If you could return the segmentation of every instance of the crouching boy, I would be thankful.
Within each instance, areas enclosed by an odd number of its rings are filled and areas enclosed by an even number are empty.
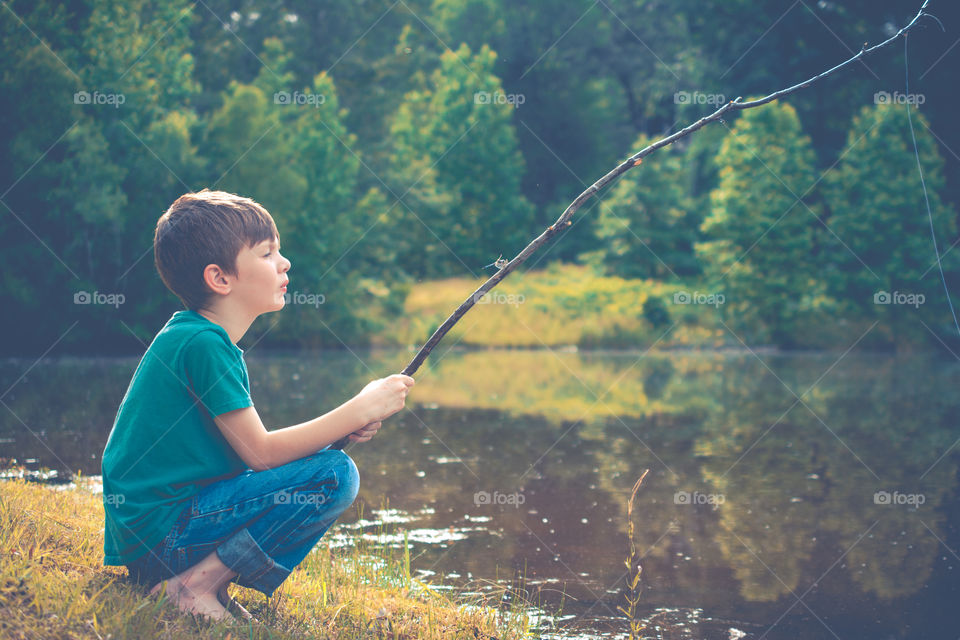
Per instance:
[[[402,409],[414,379],[399,374],[370,382],[359,394],[328,413],[298,425],[267,431],[253,405],[243,352],[235,345],[259,315],[282,309],[291,263],[279,251],[279,235],[271,215],[255,201],[228,193],[206,190],[179,197],[158,221],[154,241],[155,262],[162,280],[187,308],[174,314],[153,340],[136,369],[117,414],[102,459],[105,519],[104,565],[127,565],[131,580],[154,593],[162,589],[183,610],[221,620],[229,609],[247,618],[249,614],[228,597],[227,586],[232,581],[270,596],[357,496],[358,470],[347,454],[326,447],[344,436],[358,443],[374,437],[384,419]]]

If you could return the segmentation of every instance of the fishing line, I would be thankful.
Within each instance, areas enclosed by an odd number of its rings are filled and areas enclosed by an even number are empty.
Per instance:
[[[937,263],[947,300],[955,326],[960,335],[960,323],[957,318],[948,289],[939,253],[927,188],[924,179],[912,118],[910,106],[908,51],[908,40],[909,34],[904,34],[905,79],[906,104],[909,126],[915,153],[917,165],[924,196]]]

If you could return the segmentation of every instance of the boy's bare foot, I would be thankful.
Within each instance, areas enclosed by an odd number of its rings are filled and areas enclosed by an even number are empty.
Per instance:
[[[150,594],[158,593],[165,583],[166,585],[165,593],[167,597],[178,606],[181,611],[194,614],[215,620],[223,620],[227,615],[227,611],[218,598],[217,594],[206,591],[197,592],[189,588],[181,578],[181,576],[175,576],[168,580],[160,583],[151,589]]]
[[[184,571],[153,587],[149,594],[157,593],[163,587],[167,597],[176,604],[181,611],[188,612],[219,621],[227,617],[227,612],[218,595],[237,574],[225,566],[214,551],[197,563]]]

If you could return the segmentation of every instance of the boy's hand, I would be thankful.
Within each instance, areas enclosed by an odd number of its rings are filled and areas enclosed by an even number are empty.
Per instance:
[[[401,410],[404,406],[406,397],[415,382],[412,377],[401,374],[395,374],[384,378],[372,381],[366,385],[356,398],[361,402],[369,417],[370,421],[363,429],[367,428],[373,423],[378,423]]]
[[[352,442],[365,442],[370,440],[378,432],[382,425],[382,422],[378,421],[367,425],[366,425],[357,431],[349,435],[349,440]]]

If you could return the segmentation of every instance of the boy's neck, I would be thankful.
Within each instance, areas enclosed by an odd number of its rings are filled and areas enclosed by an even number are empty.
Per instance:
[[[232,310],[222,308],[224,305],[216,305],[210,307],[196,310],[196,312],[208,320],[221,326],[227,333],[231,341],[235,344],[242,338],[256,318],[256,316],[250,317],[242,313],[238,313]]]

